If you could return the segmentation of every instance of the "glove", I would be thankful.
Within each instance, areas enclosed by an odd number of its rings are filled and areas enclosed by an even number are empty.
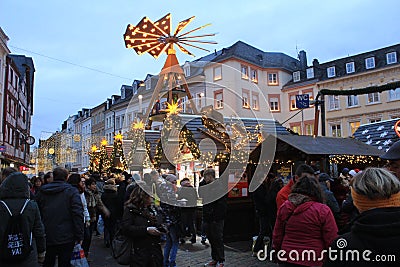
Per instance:
[[[161,235],[161,232],[156,229],[158,228],[154,227],[147,227],[147,232],[151,235],[153,235],[158,236],[156,235]]]

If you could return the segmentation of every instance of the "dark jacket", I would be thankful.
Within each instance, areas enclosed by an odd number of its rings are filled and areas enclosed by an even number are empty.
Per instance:
[[[338,251],[335,255],[338,255],[342,251],[344,256],[348,250],[357,250],[360,254],[360,261],[343,261],[337,260],[335,261],[329,260],[322,266],[331,267],[336,266],[353,267],[364,266],[368,267],[389,266],[400,266],[400,252],[399,248],[400,240],[400,207],[391,207],[389,208],[379,208],[366,211],[356,217],[350,232],[340,236],[331,243],[331,248]],[[391,255],[395,255],[395,261],[389,262],[375,261],[375,256],[380,254],[380,258],[383,254],[387,258]],[[372,253],[367,257],[373,260],[369,262],[363,261],[362,252],[369,249]],[[342,247],[340,250],[338,245]]]
[[[160,236],[150,235],[147,231],[147,227],[152,227],[150,226],[159,227],[162,221],[161,213],[156,213],[154,209],[151,210],[151,213],[149,210],[141,209],[132,204],[129,204],[125,207],[122,222],[122,230],[125,235],[132,239],[134,248],[150,248],[154,246],[158,246],[160,243]]]
[[[123,207],[120,202],[117,191],[117,186],[115,185],[106,184],[105,186],[104,184],[104,189],[103,193],[101,197],[102,202],[106,208],[110,211],[110,216],[107,218],[103,218],[105,222],[105,223],[109,223],[112,225],[116,223],[117,221],[122,219],[123,211]]]
[[[83,240],[84,227],[83,208],[78,189],[63,181],[56,181],[42,186],[36,198],[40,209],[46,232],[46,240],[48,245],[59,245]]]
[[[32,232],[33,238],[33,242],[32,246],[36,247],[25,261],[13,265],[9,265],[6,263],[0,262],[0,266],[5,267],[10,266],[29,267],[33,266],[34,267],[38,266],[37,257],[37,252],[41,253],[45,251],[46,247],[44,228],[40,215],[39,209],[36,203],[32,200],[28,202],[23,213],[23,219],[27,223],[23,226],[29,228],[29,232]],[[0,187],[0,199],[6,203],[13,215],[19,213],[26,199],[30,197],[27,177],[21,173],[17,172],[10,175],[4,180]],[[0,203],[0,240],[3,240],[4,232],[10,216],[4,205]]]
[[[211,187],[208,185],[203,184],[204,186],[199,186],[199,194],[203,200],[203,206],[202,215],[203,221],[209,223],[215,221],[219,221],[224,220],[226,215],[227,209],[227,197],[228,196],[224,195],[214,201],[214,197],[220,195],[223,190],[224,185],[222,181],[217,180],[212,183]]]
[[[340,209],[340,208],[336,199],[333,193],[328,188],[325,182],[319,182],[320,186],[324,194],[325,198],[326,204],[331,210],[333,214],[336,219],[339,217]]]

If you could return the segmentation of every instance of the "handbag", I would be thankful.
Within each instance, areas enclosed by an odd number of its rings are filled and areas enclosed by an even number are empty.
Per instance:
[[[132,246],[132,240],[123,234],[121,228],[119,228],[116,233],[111,243],[112,252],[112,256],[116,259],[119,264],[124,265],[129,265],[130,263],[130,257]]]
[[[84,253],[84,251],[79,243],[75,245],[72,254],[70,264],[74,267],[89,267],[89,265]]]
[[[101,215],[100,215],[98,220],[97,223],[97,231],[101,234],[105,233],[104,232],[104,221]]]

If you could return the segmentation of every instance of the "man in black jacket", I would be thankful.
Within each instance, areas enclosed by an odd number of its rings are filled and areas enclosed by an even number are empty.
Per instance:
[[[205,225],[206,232],[211,246],[211,254],[212,260],[203,266],[210,266],[223,267],[225,259],[224,254],[223,234],[224,228],[224,221],[227,209],[227,202],[226,195],[222,195],[219,199],[213,200],[223,192],[222,181],[215,179],[215,169],[208,169],[204,171],[204,180],[206,185],[201,188],[200,193],[203,199],[203,222]],[[213,185],[209,184],[213,183]]]
[[[54,267],[56,258],[58,255],[58,267],[70,267],[70,261],[72,252],[75,244],[82,243],[84,231],[83,207],[78,189],[65,182],[69,173],[66,168],[58,167],[53,170],[54,181],[41,187],[41,188],[36,198],[41,212],[42,218],[45,227],[47,248],[43,267]]]

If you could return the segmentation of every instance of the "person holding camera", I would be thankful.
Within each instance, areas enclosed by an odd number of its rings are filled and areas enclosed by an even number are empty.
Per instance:
[[[163,256],[161,248],[161,241],[160,236],[166,231],[162,224],[162,217],[161,213],[157,211],[153,205],[153,200],[148,192],[152,192],[150,188],[146,188],[146,185],[142,184],[139,186],[134,187],[129,199],[125,204],[123,216],[121,224],[122,230],[125,235],[132,240],[132,247],[130,261],[130,267],[161,267],[163,263]]]

